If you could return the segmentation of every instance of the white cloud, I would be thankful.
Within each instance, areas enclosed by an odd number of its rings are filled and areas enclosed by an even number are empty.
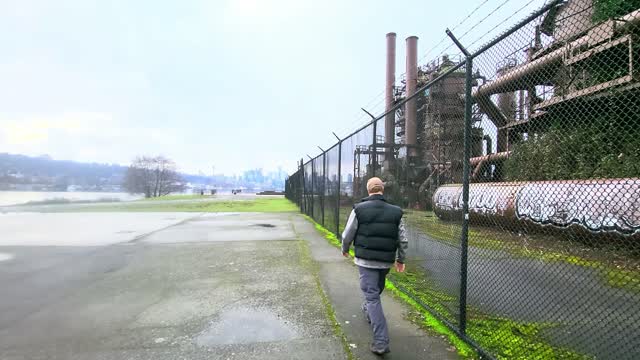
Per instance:
[[[88,135],[94,132],[97,125],[102,123],[111,122],[112,118],[109,114],[97,113],[65,113],[60,115],[50,116],[43,116],[23,117],[15,119],[0,119],[1,126],[0,133],[3,139],[3,144],[11,146],[40,146],[49,142],[52,133],[56,132],[71,136],[79,136]]]
[[[30,155],[48,154],[57,159],[91,162],[119,163],[126,164],[136,155],[161,153],[179,146],[180,142],[179,130],[171,128],[147,128],[126,124],[116,119],[109,113],[91,112],[70,112],[54,115],[33,115],[15,118],[0,117],[0,151]]]
[[[230,0],[227,4],[224,14],[224,19],[225,25],[237,28],[243,28],[248,27],[253,28],[268,25],[272,25],[281,26],[283,21],[290,19],[294,19],[308,11],[311,7],[311,1],[305,0]]]

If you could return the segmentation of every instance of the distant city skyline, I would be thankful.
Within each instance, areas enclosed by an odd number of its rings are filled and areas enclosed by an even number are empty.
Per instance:
[[[32,157],[5,153],[0,153],[0,190],[38,190],[61,191],[89,191],[121,191],[127,166],[115,164],[106,164],[74,162],[53,159],[49,156]],[[213,175],[180,173],[182,178],[187,187],[194,190],[215,188],[219,189],[246,188],[258,190],[283,190],[287,173],[281,168],[272,172],[257,167],[234,175],[219,174]]]

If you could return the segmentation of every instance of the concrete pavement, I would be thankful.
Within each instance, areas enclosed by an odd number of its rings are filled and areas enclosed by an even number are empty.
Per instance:
[[[50,246],[0,246],[0,252],[14,255],[12,259],[0,262],[0,285],[6,291],[0,300],[0,358],[8,360],[31,359],[345,359],[342,343],[335,335],[312,272],[305,264],[303,242],[296,239],[288,222],[288,214],[224,214],[205,214],[167,228],[163,220],[169,214],[156,214],[158,230],[144,237],[134,235],[126,241],[100,246],[56,246],[54,239],[65,231],[49,233]],[[113,235],[132,227],[138,214],[126,214],[131,220],[119,227],[117,221],[110,220]],[[236,227],[238,219],[261,229],[238,233]],[[55,221],[63,221],[64,216],[73,217],[82,214],[61,214]],[[101,237],[105,229],[97,227],[94,236]],[[93,244],[89,230],[84,229],[88,243]],[[42,226],[40,231],[47,234],[47,226]],[[33,238],[34,230],[30,228],[28,237]],[[121,214],[97,214],[108,217]],[[272,239],[265,241],[265,233]],[[69,244],[62,237],[60,243]]]
[[[21,213],[0,215],[0,286],[4,290],[0,300],[0,360],[47,359],[344,359],[348,356],[329,316],[322,292],[326,293],[354,354],[359,359],[375,359],[368,351],[370,332],[359,311],[360,298],[355,267],[317,233],[311,224],[297,214],[221,213],[202,214],[158,213],[74,213],[52,214]],[[442,339],[430,337],[402,317],[407,309],[386,295],[383,300],[391,326],[392,352],[386,359],[456,359],[456,355]]]

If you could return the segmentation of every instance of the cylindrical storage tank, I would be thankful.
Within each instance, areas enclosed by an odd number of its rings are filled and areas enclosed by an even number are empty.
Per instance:
[[[484,225],[502,225],[515,231],[523,229],[548,233],[563,233],[592,238],[611,239],[625,238],[640,242],[640,178],[621,179],[575,180],[557,181],[487,183],[471,184],[469,190],[469,216],[472,223]],[[440,218],[446,220],[462,220],[462,185],[454,184],[439,187],[434,194],[432,201],[435,214]]]

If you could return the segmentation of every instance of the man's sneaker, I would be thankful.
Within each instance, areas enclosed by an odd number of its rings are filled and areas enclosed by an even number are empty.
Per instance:
[[[371,352],[377,355],[381,355],[380,356],[390,352],[390,350],[388,346],[384,347],[380,347],[375,345],[376,344],[371,344],[370,347]]]
[[[363,302],[361,306],[361,310],[364,316],[366,321],[370,324],[371,324],[371,321],[366,308],[366,302]]]

